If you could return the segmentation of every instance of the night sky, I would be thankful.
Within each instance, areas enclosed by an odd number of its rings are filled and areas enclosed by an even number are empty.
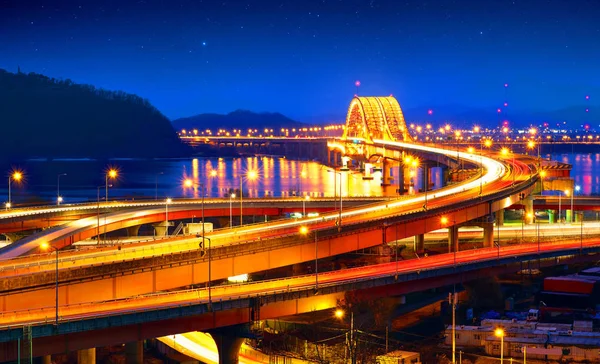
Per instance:
[[[106,0],[54,1],[0,0],[0,67],[12,71],[35,72],[110,89],[135,93],[148,99],[168,117],[175,118],[206,112],[226,113],[238,109],[280,112],[302,121],[321,120],[330,115],[343,116],[355,90],[354,81],[361,80],[360,95],[395,95],[404,108],[442,108],[448,105],[463,105],[494,110],[507,100],[514,110],[546,111],[591,103],[600,98],[600,2],[596,0],[501,1],[497,0],[451,1],[360,1],[306,0],[290,1]]]

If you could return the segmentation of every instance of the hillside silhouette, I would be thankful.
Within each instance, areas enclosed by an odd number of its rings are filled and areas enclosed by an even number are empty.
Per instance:
[[[206,113],[184,118],[180,118],[173,121],[173,125],[176,130],[186,129],[188,130],[197,129],[201,130],[219,128],[233,129],[233,128],[245,130],[249,128],[254,128],[260,130],[267,128],[277,130],[285,128],[303,127],[307,125],[291,119],[279,113],[257,113],[246,110],[237,110],[226,114],[222,114]]]
[[[20,72],[15,74],[0,69],[0,119],[3,137],[0,146],[0,156],[5,159],[21,159],[35,157],[58,158],[134,158],[175,157],[189,155],[189,148],[181,143],[169,120],[146,100],[138,96],[120,91],[109,91],[84,84],[77,84],[68,79],[60,80],[33,73],[25,74]]]

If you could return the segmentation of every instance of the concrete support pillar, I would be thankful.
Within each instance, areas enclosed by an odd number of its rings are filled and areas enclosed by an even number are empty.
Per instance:
[[[78,364],[95,364],[96,362],[96,348],[88,348],[90,349],[86,349],[78,350],[77,356],[77,360]]]
[[[167,222],[165,221],[162,222],[154,224],[153,225],[155,232],[155,236],[166,236],[167,228]],[[174,226],[174,222],[173,221],[169,221],[168,224],[169,228],[171,226]]]
[[[442,166],[441,169],[441,177],[442,175],[441,181],[442,185],[441,187],[447,186],[448,182],[449,182],[450,174],[449,168],[446,166]]]
[[[459,241],[458,226],[452,226],[448,228],[448,252],[458,252],[459,250]]]
[[[382,163],[382,180],[381,185],[384,186],[389,186],[391,183],[391,169],[390,164],[387,159],[384,159]]]
[[[372,180],[373,178],[372,174],[371,176],[371,172],[372,164],[370,163],[364,163],[364,169],[363,176],[363,180]]]
[[[496,222],[499,226],[503,226],[504,224],[504,209],[500,209],[495,213],[496,217]]]
[[[127,233],[129,237],[134,237],[138,236],[141,225],[136,225],[138,226],[132,226],[127,228]]]
[[[219,364],[239,364],[239,351],[244,341],[244,338],[215,334],[211,334],[216,344],[218,350],[219,356]]]
[[[125,364],[135,364],[144,362],[144,352],[143,341],[136,341],[130,342],[125,344]]]
[[[483,246],[484,248],[489,247],[493,247],[494,245],[494,224],[491,222],[485,222],[487,223],[482,223],[483,231]]]
[[[341,170],[348,170],[349,168],[349,164],[350,158],[345,156],[342,156],[342,165]]]
[[[425,239],[424,238],[424,234],[419,234],[414,236],[414,244],[415,252],[419,254],[424,252],[424,243]]]
[[[52,355],[46,355],[42,357],[42,363],[45,364],[50,364],[52,363],[51,356]]]
[[[421,192],[425,192],[426,188],[427,190],[429,189],[430,181],[430,170],[429,165],[425,164],[421,166],[420,173],[420,181],[421,183],[419,187],[420,191]]]
[[[548,223],[551,224],[556,223],[557,215],[557,210],[548,210]]]
[[[398,168],[398,194],[403,195],[404,193],[404,187],[405,189],[404,182],[405,177],[404,172],[404,164],[400,164]]]

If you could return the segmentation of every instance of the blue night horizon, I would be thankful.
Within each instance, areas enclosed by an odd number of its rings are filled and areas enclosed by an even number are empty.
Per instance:
[[[426,109],[444,115],[465,108],[490,111],[492,121],[496,109],[508,104],[507,115],[530,115],[568,109],[574,120],[597,121],[600,93],[600,69],[596,66],[600,55],[600,6],[589,1],[458,1],[452,4],[446,1],[288,1],[204,2],[177,0],[167,2],[155,0],[129,2],[73,1],[54,2],[3,0],[0,4],[0,32],[6,36],[0,44],[0,67],[12,71],[34,72],[109,89],[135,93],[148,100],[170,119],[202,113],[227,113],[237,109],[278,112],[303,122],[321,122],[343,118],[350,100],[356,92],[355,81],[360,79],[359,95],[394,95],[412,119],[427,119]]]

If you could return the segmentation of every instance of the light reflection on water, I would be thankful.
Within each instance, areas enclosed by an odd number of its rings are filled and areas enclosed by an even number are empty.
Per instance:
[[[600,195],[600,153],[580,153],[576,154],[568,153],[562,154],[550,154],[547,156],[554,160],[572,165],[571,177],[574,178],[575,184],[581,186],[580,194],[585,195]]]
[[[398,182],[396,177],[387,188],[381,186],[382,172],[373,172],[373,180],[364,180],[358,171],[339,171],[334,173],[328,168],[312,161],[295,161],[284,158],[266,157],[246,157],[248,158],[225,159],[216,158],[173,160],[123,160],[107,162],[91,160],[79,160],[29,161],[13,166],[0,166],[7,176],[11,167],[18,167],[24,171],[25,179],[22,184],[12,183],[12,201],[17,204],[27,202],[38,203],[42,202],[53,203],[57,195],[57,174],[68,173],[60,179],[60,189],[65,203],[84,201],[96,201],[98,191],[104,199],[104,188],[96,188],[105,185],[104,172],[108,164],[118,167],[120,171],[118,180],[112,181],[113,187],[109,189],[109,197],[114,198],[158,198],[201,197],[204,184],[207,197],[227,197],[230,190],[239,190],[241,176],[244,194],[253,197],[286,197],[304,195],[315,197],[339,195],[341,182],[341,196],[395,196]],[[558,154],[545,156],[574,166],[572,174],[584,195],[600,194],[600,153]],[[420,185],[422,176],[419,170],[406,170],[405,175],[405,184],[410,194],[415,192],[411,184]],[[431,181],[437,189],[441,185],[442,176],[440,168],[431,168]],[[0,183],[0,201],[7,201],[7,182]],[[251,180],[247,178],[249,171],[257,172],[258,178]],[[188,178],[192,179],[193,187],[184,187],[184,181]],[[399,174],[395,166],[390,174],[395,177]],[[209,176],[212,170],[216,171],[216,177]]]

